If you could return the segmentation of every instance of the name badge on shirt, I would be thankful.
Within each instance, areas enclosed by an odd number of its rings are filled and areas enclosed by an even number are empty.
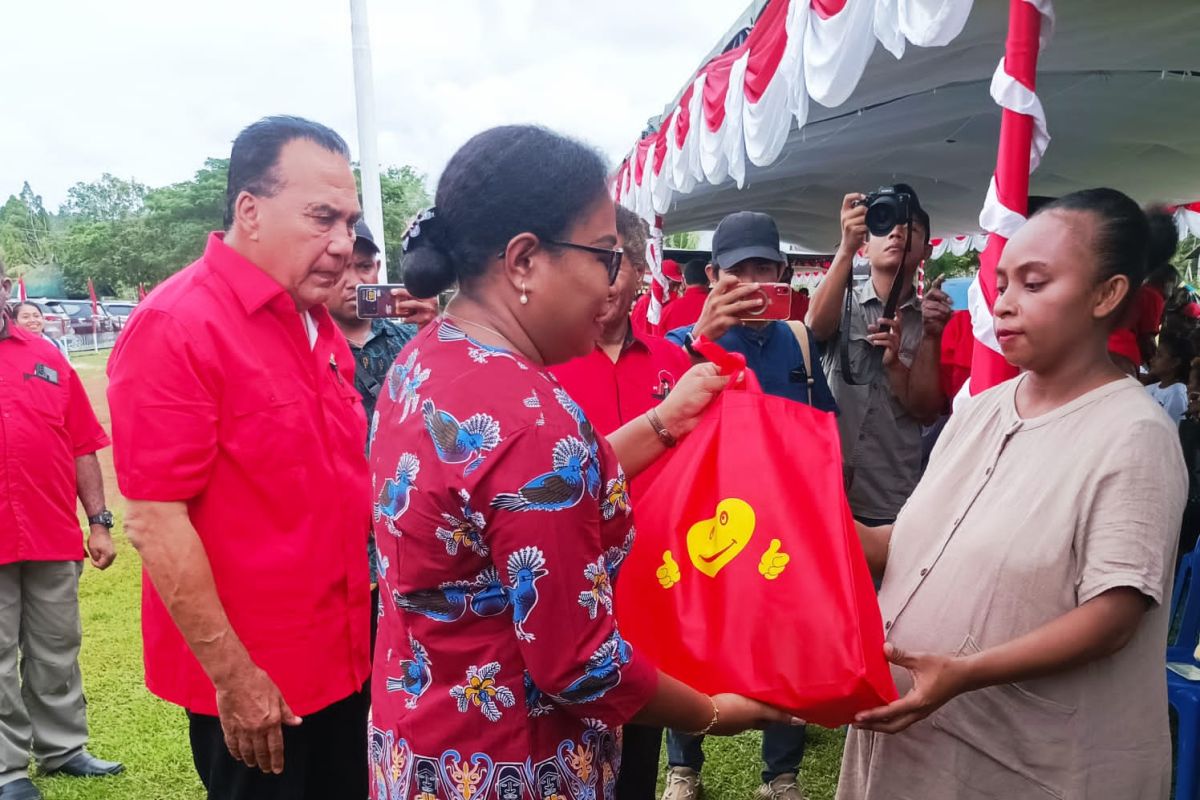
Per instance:
[[[27,379],[32,377],[41,379],[56,386],[59,385],[59,376],[58,371],[42,363],[37,363],[32,375],[26,374]]]

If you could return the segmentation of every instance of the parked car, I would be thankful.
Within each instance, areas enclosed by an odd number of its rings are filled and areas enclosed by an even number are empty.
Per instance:
[[[117,329],[114,319],[104,308],[102,304],[98,304],[98,320],[93,321],[91,304],[90,300],[76,300],[51,298],[38,301],[43,307],[47,311],[68,319],[71,334],[79,336],[91,336],[94,332],[99,333],[112,332]],[[96,322],[100,325],[96,328]]]
[[[100,304],[113,319],[117,329],[122,329],[127,322],[130,315],[137,306],[137,302],[127,301],[105,301]]]

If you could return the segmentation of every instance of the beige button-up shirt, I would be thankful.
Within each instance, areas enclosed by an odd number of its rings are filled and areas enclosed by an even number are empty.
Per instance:
[[[896,523],[879,600],[888,640],[905,651],[968,654],[1014,640],[1115,587],[1132,587],[1145,595],[1151,605],[1131,641],[1116,654],[1049,678],[992,687],[962,695],[899,735],[850,730],[837,797],[847,800],[956,800],[1059,798],[1074,800],[1166,800],[1171,772],[1164,662],[1172,568],[1188,483],[1175,425],[1134,380],[1124,379],[1105,385],[1041,417],[1020,419],[1013,400],[1019,377],[975,398],[945,429],[924,476]],[[907,670],[892,669],[902,694],[912,686]]]
[[[894,520],[921,476],[921,425],[902,405],[893,392],[885,370],[871,369],[870,364],[878,364],[877,349],[868,342],[869,327],[882,317],[885,302],[876,294],[872,280],[868,279],[852,288],[848,348],[849,364],[854,380],[872,379],[864,385],[852,385],[843,379],[841,351],[845,341],[841,330],[824,345],[823,363],[831,390],[838,404],[838,420],[849,503],[854,514],[859,517],[887,520]],[[914,293],[897,309],[902,324],[900,360],[911,367],[923,334],[922,315]]]

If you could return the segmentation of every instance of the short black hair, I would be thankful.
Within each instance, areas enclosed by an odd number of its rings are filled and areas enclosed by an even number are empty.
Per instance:
[[[706,259],[700,258],[690,259],[685,265],[683,272],[686,285],[691,286],[704,286],[708,285],[707,267],[708,263]]]
[[[1176,382],[1186,383],[1188,381],[1192,360],[1196,356],[1190,339],[1177,335],[1165,334],[1160,337],[1158,348],[1167,352],[1177,360],[1175,371],[1172,376]]]
[[[606,162],[594,148],[540,126],[512,125],[492,128],[471,138],[450,158],[437,184],[434,216],[421,222],[419,235],[407,240],[408,248],[401,264],[406,288],[417,298],[429,298],[460,282],[465,291],[476,277],[483,275],[512,238],[528,231],[544,242],[561,239],[597,202],[609,197]]]
[[[297,139],[307,139],[331,152],[350,159],[349,147],[341,136],[327,126],[296,116],[280,115],[265,117],[244,128],[234,141],[228,171],[224,224],[227,230],[233,224],[235,201],[242,191],[261,196],[273,196],[280,186],[275,171],[281,151],[286,144]]]

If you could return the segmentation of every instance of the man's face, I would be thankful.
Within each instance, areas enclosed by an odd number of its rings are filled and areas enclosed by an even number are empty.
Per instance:
[[[356,290],[359,285],[377,283],[380,267],[377,253],[368,243],[360,240],[354,248],[346,269],[326,304],[335,321],[342,325],[353,325],[361,321],[357,318],[357,294]]]
[[[616,280],[609,288],[609,307],[600,321],[606,332],[613,328],[624,325],[630,312],[639,283],[640,277],[645,271],[641,263],[644,259],[628,250],[622,237],[618,236],[618,244],[624,251],[621,267]]]
[[[722,273],[735,276],[740,283],[774,283],[779,282],[784,267],[782,263],[760,258],[754,258],[739,262],[728,268],[721,270]]]
[[[888,273],[895,273],[903,262],[907,272],[914,272],[918,265],[931,254],[931,248],[927,241],[927,232],[921,222],[914,218],[911,230],[911,241],[907,256],[905,259],[905,241],[908,234],[908,225],[897,225],[887,235],[881,236],[869,235],[867,242],[867,256],[873,269],[877,269]]]
[[[260,266],[286,289],[301,310],[326,302],[343,276],[353,249],[354,226],[361,214],[355,183],[348,160],[306,139],[296,139],[283,146],[275,170],[278,188],[274,196],[254,196],[249,211],[252,237],[257,236],[256,260]]]

